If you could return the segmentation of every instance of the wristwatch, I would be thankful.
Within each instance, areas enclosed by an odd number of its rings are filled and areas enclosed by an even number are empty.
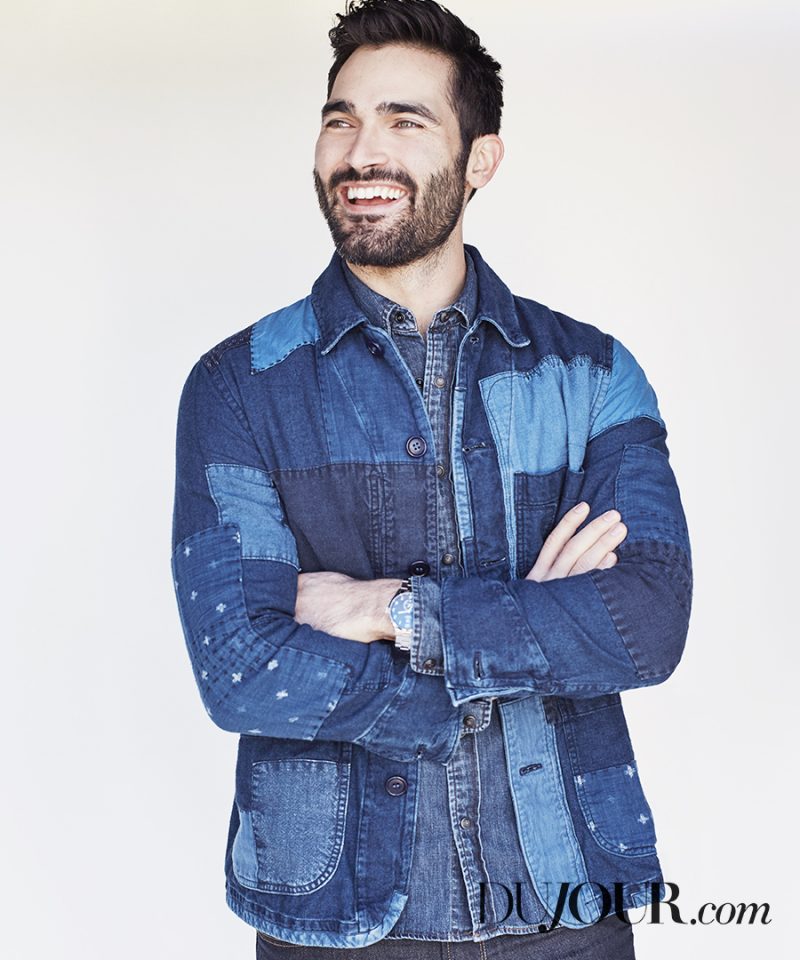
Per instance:
[[[410,651],[413,634],[413,594],[410,579],[404,579],[388,605],[387,611],[395,630],[394,644],[399,650]]]

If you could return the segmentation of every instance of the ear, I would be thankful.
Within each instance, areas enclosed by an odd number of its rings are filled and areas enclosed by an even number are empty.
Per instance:
[[[499,136],[494,134],[488,134],[476,138],[473,142],[468,160],[466,177],[468,185],[473,189],[478,189],[486,185],[492,178],[504,155],[504,145]]]

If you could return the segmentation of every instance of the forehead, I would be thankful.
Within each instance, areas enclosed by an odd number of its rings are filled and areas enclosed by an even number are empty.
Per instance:
[[[421,102],[435,109],[441,115],[449,113],[454,117],[449,101],[451,74],[451,61],[440,53],[400,44],[394,44],[379,47],[367,46],[358,48],[347,60],[337,76],[329,98],[350,100],[359,111],[372,109],[380,103],[400,101]]]

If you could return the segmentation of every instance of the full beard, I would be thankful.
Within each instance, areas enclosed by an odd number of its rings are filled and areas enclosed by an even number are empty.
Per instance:
[[[336,249],[345,260],[357,266],[388,267],[403,266],[428,257],[445,243],[457,224],[463,208],[466,182],[465,177],[468,154],[463,150],[453,165],[435,173],[429,178],[421,198],[415,183],[410,177],[386,170],[375,170],[362,177],[352,168],[335,173],[325,187],[315,168],[314,179],[319,205],[329,227]],[[335,188],[344,181],[367,183],[381,180],[397,183],[408,189],[406,208],[400,216],[391,216],[391,224],[384,226],[385,214],[353,213],[342,210]]]

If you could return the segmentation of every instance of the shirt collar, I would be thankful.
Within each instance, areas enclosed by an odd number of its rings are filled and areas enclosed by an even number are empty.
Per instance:
[[[394,323],[415,327],[415,320],[410,311],[372,289],[350,270],[343,261],[342,266],[345,279],[355,301],[359,305],[370,322],[390,330]],[[478,291],[477,275],[473,261],[469,252],[465,247],[466,277],[461,292],[452,304],[437,311],[434,318],[453,313],[459,317],[459,323],[465,327],[469,327],[473,320],[477,309]]]
[[[350,329],[359,324],[370,323],[371,319],[352,293],[346,275],[349,271],[339,254],[335,252],[328,266],[312,287],[311,302],[320,327],[320,349],[326,355]],[[485,262],[476,248],[465,244],[469,274],[470,260],[474,269],[475,291],[474,317],[470,317],[470,327],[483,320],[493,324],[512,347],[527,346],[531,341],[521,330],[516,301],[510,290]],[[465,302],[461,306],[466,312],[470,304]],[[468,292],[466,283],[463,293]]]

